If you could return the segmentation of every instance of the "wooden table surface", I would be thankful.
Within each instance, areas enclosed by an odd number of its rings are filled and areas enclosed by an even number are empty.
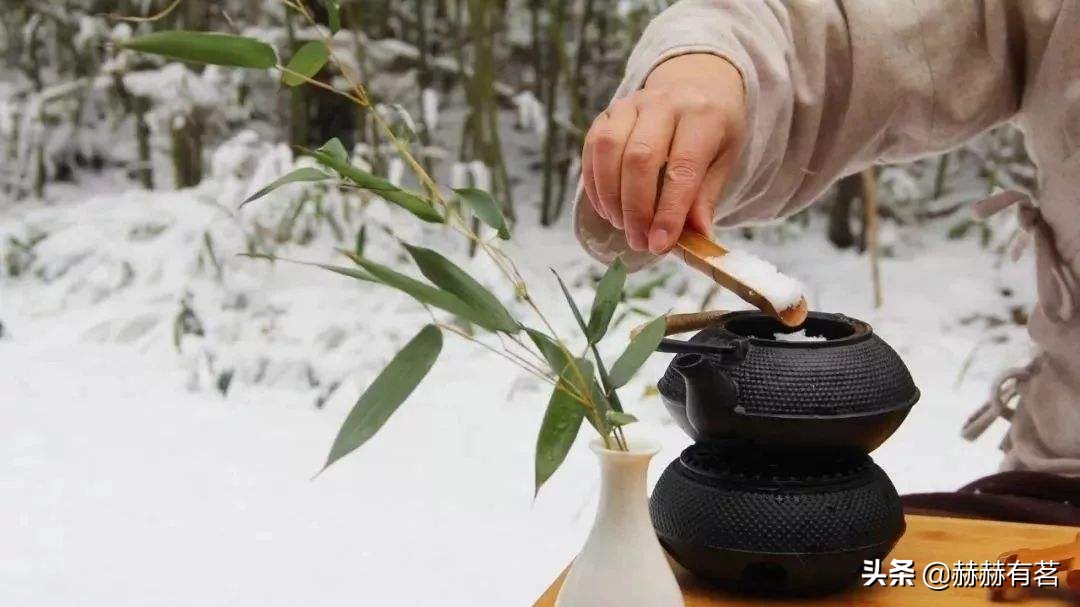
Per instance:
[[[950,588],[940,591],[931,590],[922,584],[922,571],[926,564],[937,561],[951,565],[959,560],[981,563],[987,560],[994,561],[1000,553],[1021,548],[1041,548],[1073,541],[1080,529],[1071,527],[1023,524],[912,515],[907,515],[907,531],[883,563],[882,571],[887,573],[890,558],[915,560],[916,579],[913,587],[859,586],[840,594],[810,600],[804,599],[790,602],[801,607],[813,607],[829,605],[857,605],[862,607],[897,606],[968,606],[989,604],[989,590],[985,588]],[[779,607],[785,601],[742,597],[713,588],[697,580],[678,565],[674,565],[688,607],[751,606]],[[1017,604],[1026,607],[1079,604],[1070,600],[1063,591],[1052,595],[1029,596]],[[533,607],[553,607],[564,576],[560,575]]]

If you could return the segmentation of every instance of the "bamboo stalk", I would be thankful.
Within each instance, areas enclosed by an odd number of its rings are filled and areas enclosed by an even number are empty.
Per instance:
[[[881,308],[883,304],[883,297],[880,272],[878,232],[878,212],[877,189],[875,170],[872,166],[861,173],[863,187],[864,213],[866,244],[870,256],[875,308]]]
[[[424,107],[424,94],[426,90],[433,86],[434,80],[430,66],[429,55],[426,10],[424,0],[416,0],[415,4],[416,18],[416,28],[418,56],[419,111],[421,130],[419,137],[421,144],[426,147],[432,145],[433,125],[427,123],[427,113]],[[422,161],[425,170],[431,175],[434,171],[434,165],[431,157],[425,157]]]
[[[542,40],[540,18],[540,13],[542,9],[543,0],[529,0],[531,42],[532,54],[532,63],[534,72],[532,86],[534,96],[539,100],[543,98],[543,63]]]
[[[947,178],[950,154],[946,153],[940,157],[935,177],[933,196],[934,199],[938,199],[944,194]]]
[[[549,41],[546,65],[548,72],[543,101],[545,109],[545,136],[543,154],[543,172],[541,218],[541,225],[547,226],[554,222],[556,187],[555,182],[557,133],[555,127],[555,114],[557,102],[557,92],[562,69],[563,41],[562,33],[565,17],[565,2],[561,0],[553,0],[549,1],[550,20],[548,34]]]

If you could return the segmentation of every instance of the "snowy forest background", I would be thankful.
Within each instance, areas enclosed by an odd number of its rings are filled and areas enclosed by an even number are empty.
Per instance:
[[[0,605],[228,605],[365,604],[528,605],[580,547],[595,507],[596,479],[590,452],[578,447],[535,501],[532,497],[532,449],[547,395],[541,383],[488,352],[458,342],[376,440],[314,482],[309,482],[355,397],[424,319],[425,310],[392,292],[307,268],[239,256],[244,252],[326,262],[346,248],[405,269],[395,238],[438,244],[479,278],[495,271],[464,239],[438,226],[422,226],[350,189],[297,183],[239,210],[243,198],[305,161],[293,149],[340,137],[358,163],[398,184],[412,182],[406,166],[373,126],[369,111],[380,111],[441,184],[491,190],[515,225],[510,250],[543,298],[561,298],[547,268],[557,268],[583,303],[603,270],[580,250],[569,228],[582,133],[613,92],[633,44],[650,18],[667,4],[658,0],[341,0],[343,26],[333,40],[378,103],[366,112],[314,87],[282,87],[277,74],[180,64],[120,50],[114,43],[156,29],[191,29],[242,33],[293,50],[317,35],[276,0],[184,0],[162,19],[142,23],[115,17],[157,14],[172,2],[144,0],[3,1],[0,10],[0,518]],[[1002,423],[972,444],[959,439],[959,424],[988,394],[992,377],[1029,354],[1024,325],[1034,298],[1031,262],[1011,263],[1005,250],[1018,229],[1012,216],[972,222],[967,205],[1000,187],[1031,187],[1035,177],[1018,132],[1006,126],[944,156],[877,169],[881,306],[875,308],[860,176],[845,179],[812,208],[777,224],[718,233],[720,242],[757,253],[806,283],[812,308],[863,317],[903,355],[924,395],[907,423],[875,456],[902,492],[953,489],[996,468]],[[630,312],[616,319],[612,332],[624,334],[653,315],[746,305],[671,260],[631,277],[625,295]],[[653,476],[689,441],[663,412],[654,385],[668,358],[659,356],[624,391],[629,410],[643,420],[632,428],[664,442]],[[328,67],[316,77],[330,83],[341,76]],[[571,334],[572,317],[556,318]]]

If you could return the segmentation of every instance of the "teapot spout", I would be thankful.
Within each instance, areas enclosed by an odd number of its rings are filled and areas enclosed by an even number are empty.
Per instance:
[[[731,422],[737,397],[737,386],[709,356],[691,353],[678,355],[673,362],[673,367],[684,380],[686,389],[685,405],[688,420],[699,440],[721,439],[731,435]]]

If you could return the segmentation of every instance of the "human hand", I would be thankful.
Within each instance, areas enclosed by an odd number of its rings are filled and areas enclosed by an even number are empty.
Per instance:
[[[746,120],[745,97],[741,74],[727,60],[712,54],[687,54],[672,58],[655,67],[641,90],[614,102],[590,125],[581,158],[585,193],[597,214],[625,233],[631,249],[659,254],[672,249],[685,225],[707,234],[711,228],[714,208],[741,150]]]

